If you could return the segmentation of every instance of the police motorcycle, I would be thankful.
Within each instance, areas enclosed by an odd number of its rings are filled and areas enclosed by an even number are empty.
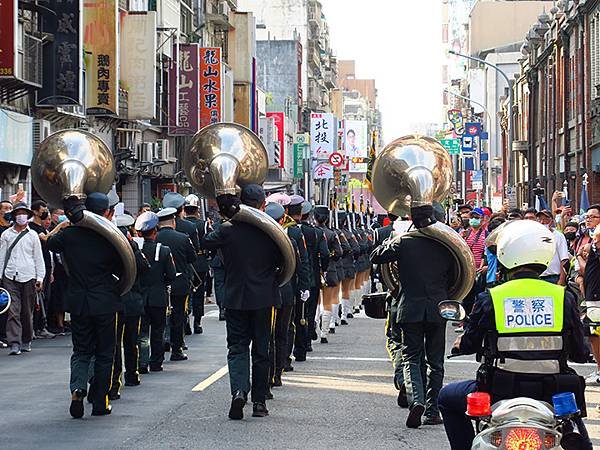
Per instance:
[[[465,413],[475,424],[476,436],[470,449],[487,450],[505,449],[510,450],[552,450],[557,449],[576,450],[593,449],[592,444],[576,403],[575,394],[571,392],[556,393],[552,398],[552,405],[545,402],[525,397],[520,397],[498,401],[492,405],[490,394],[486,392],[475,392],[467,395],[467,409]],[[450,300],[439,303],[438,308],[440,316],[447,321],[464,321],[467,313],[459,302]],[[447,356],[448,359],[461,356],[454,347],[452,354]],[[478,354],[477,359],[482,359]],[[478,371],[478,377],[482,374]]]
[[[2,288],[0,288],[0,315],[5,313],[9,310],[11,302],[11,297],[9,293],[6,289]]]

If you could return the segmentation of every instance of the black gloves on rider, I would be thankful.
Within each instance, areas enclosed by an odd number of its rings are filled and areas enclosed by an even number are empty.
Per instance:
[[[241,200],[236,195],[230,194],[222,194],[224,195],[217,196],[216,199],[221,214],[228,218],[233,217],[240,209]]]
[[[410,211],[413,224],[417,229],[424,228],[433,224],[437,222],[434,216],[434,209],[432,205],[423,205],[425,206],[412,207]]]
[[[76,223],[83,219],[83,213],[85,209],[85,204],[84,200],[74,196],[66,198],[63,203],[65,214],[71,223]]]

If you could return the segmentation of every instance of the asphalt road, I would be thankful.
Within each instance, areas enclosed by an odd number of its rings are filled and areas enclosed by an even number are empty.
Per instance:
[[[448,448],[442,426],[424,427],[418,430],[408,430],[404,425],[407,412],[396,407],[396,391],[392,385],[391,367],[384,348],[383,322],[361,316],[352,320],[349,326],[340,328],[327,345],[316,343],[308,361],[294,364],[295,371],[285,374],[283,387],[273,389],[275,399],[267,403],[271,415],[266,418],[251,418],[251,405],[245,411],[247,418],[242,421],[230,421],[227,417],[230,398],[228,378],[224,368],[226,364],[225,329],[213,309],[204,321],[205,334],[187,337],[189,362],[165,363],[165,372],[144,375],[141,386],[123,388],[121,400],[113,402],[113,413],[106,417],[91,417],[89,404],[83,420],[72,420],[67,412],[70,399],[68,390],[70,337],[34,342],[34,352],[10,358],[5,350],[0,351],[0,407],[3,422],[0,449],[260,449],[444,449]],[[449,360],[446,366],[446,382],[472,377],[477,366],[473,359]],[[600,438],[600,421],[594,402],[600,402],[600,387],[591,391],[592,418],[588,422],[593,435]],[[449,328],[447,346],[454,338],[454,332]],[[580,368],[583,372],[591,370],[591,366]]]

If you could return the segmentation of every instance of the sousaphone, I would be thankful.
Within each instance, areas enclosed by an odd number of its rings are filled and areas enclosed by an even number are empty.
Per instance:
[[[197,191],[205,197],[212,198],[225,194],[239,195],[243,186],[250,184],[264,184],[268,171],[268,157],[266,149],[257,135],[242,125],[231,123],[216,123],[203,128],[194,137],[191,147],[184,153],[183,165],[188,180]],[[277,245],[283,256],[283,263],[279,270],[277,278],[280,286],[286,284],[295,272],[296,260],[294,249],[284,229],[274,220],[264,212],[241,204],[239,211],[230,220],[248,223],[257,227],[267,234]]]
[[[108,193],[115,179],[115,165],[111,151],[101,139],[87,131],[71,129],[55,132],[42,141],[32,160],[31,170],[33,185],[41,197],[51,205],[63,205],[65,201],[75,198],[83,201],[92,192]],[[119,291],[122,295],[130,290],[136,278],[136,265],[134,253],[126,237],[110,220],[84,209],[81,220],[72,219],[72,225],[91,229],[99,234],[115,247],[121,259],[124,271],[117,283]]]
[[[410,135],[395,140],[385,147],[374,162],[372,174],[372,184],[374,195],[383,208],[396,215],[402,217],[410,214],[411,207],[418,207],[444,201],[450,189],[452,180],[452,162],[446,150],[435,139],[416,135]],[[449,300],[462,301],[471,289],[475,279],[475,267],[473,255],[467,244],[458,233],[444,223],[437,222],[427,227],[413,230],[403,235],[397,234],[390,239],[401,239],[405,235],[435,240],[445,246],[454,258],[453,282],[449,290]],[[397,292],[400,288],[398,273],[401,269],[394,263],[382,265],[382,277],[387,287],[393,292]]]

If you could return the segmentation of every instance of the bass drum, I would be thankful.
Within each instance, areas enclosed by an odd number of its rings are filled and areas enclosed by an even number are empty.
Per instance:
[[[9,310],[11,302],[11,297],[9,293],[6,289],[2,288],[0,288],[0,315],[5,313]]]

